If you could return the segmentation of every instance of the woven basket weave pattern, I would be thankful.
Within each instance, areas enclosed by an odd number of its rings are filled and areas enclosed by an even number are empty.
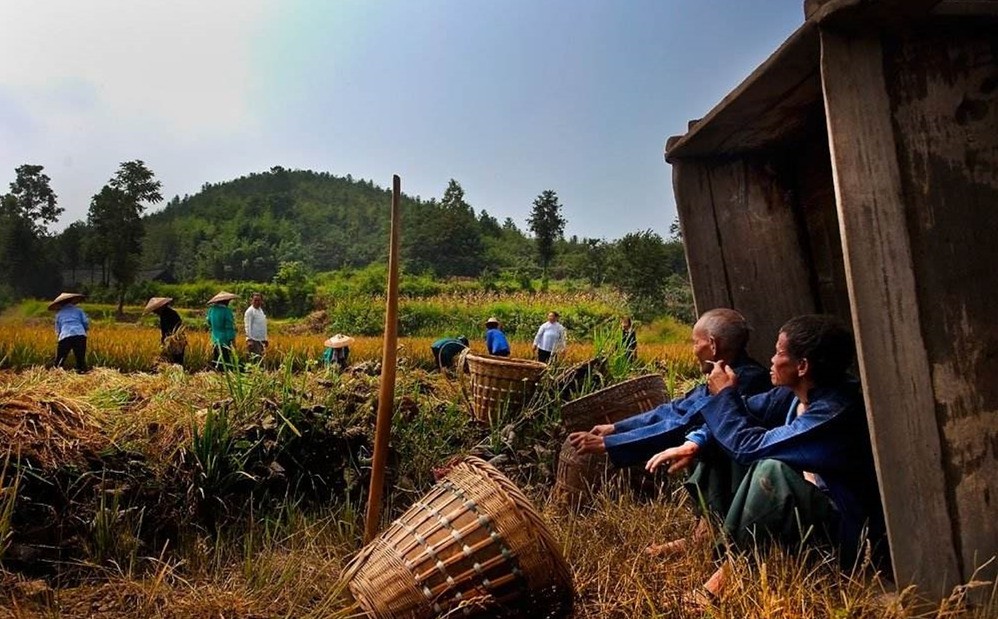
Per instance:
[[[663,404],[666,400],[665,383],[660,375],[652,374],[625,381],[562,405],[561,413],[564,426],[568,432],[591,430],[596,425],[613,423]]]
[[[632,379],[601,390],[563,405],[562,410],[562,420],[568,432],[589,431],[596,425],[612,423],[652,409],[666,402],[665,383],[661,376],[655,374]],[[585,504],[606,478],[614,473],[606,454],[579,454],[566,438],[559,455],[555,483],[551,495],[553,501],[576,509]]]
[[[497,418],[502,411],[515,412],[521,410],[534,395],[540,377],[547,367],[544,363],[527,360],[485,357],[469,353],[463,356],[467,362],[470,379],[470,401],[474,417],[480,421],[489,422]]]
[[[493,467],[476,458],[468,458],[453,467],[450,473],[367,547],[349,565],[344,576],[356,603],[369,615],[378,618],[427,618],[454,611],[461,616],[495,615],[498,610],[530,611],[530,616],[557,616],[571,609],[572,575],[547,527],[519,489]]]

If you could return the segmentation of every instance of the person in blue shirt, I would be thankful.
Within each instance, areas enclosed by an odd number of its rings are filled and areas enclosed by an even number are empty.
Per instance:
[[[485,340],[488,353],[492,355],[506,357],[510,356],[510,347],[505,335],[501,330],[501,326],[499,320],[495,317],[490,317],[485,324],[486,328]]]
[[[51,311],[56,311],[55,320],[55,330],[58,342],[55,363],[55,367],[63,368],[70,351],[74,355],[76,371],[82,373],[87,371],[86,352],[87,337],[90,321],[84,311],[77,307],[76,303],[84,298],[84,295],[76,293],[61,293],[48,307]]]
[[[694,388],[682,396],[648,411],[642,412],[612,424],[598,425],[588,432],[574,432],[568,437],[579,453],[606,453],[614,465],[621,467],[643,464],[660,450],[682,444],[687,434],[704,424],[698,412],[710,397],[706,384]],[[771,386],[765,368],[747,355],[745,348],[749,340],[750,328],[745,318],[734,309],[718,308],[704,313],[693,327],[692,334],[693,352],[704,374],[709,373],[716,362],[724,362],[732,368],[740,377],[739,390],[744,396],[765,392]],[[692,457],[686,461],[686,466],[692,463]]]
[[[774,390],[746,399],[737,392],[738,376],[728,365],[718,362],[708,378],[708,388],[713,395],[699,411],[706,423],[707,444],[715,443],[719,448],[704,456],[686,487],[696,499],[703,495],[701,484],[713,468],[727,468],[727,459],[747,467],[727,505],[711,507],[722,520],[722,534],[740,548],[771,541],[797,548],[803,539],[829,542],[838,548],[841,564],[847,568],[855,565],[865,533],[874,562],[883,568],[889,561],[884,522],[861,388],[847,372],[856,352],[852,336],[838,318],[822,315],[805,315],[790,320],[781,328],[771,362],[770,374]],[[689,442],[680,447],[668,449],[650,459],[646,467],[650,471],[702,450]],[[724,565],[704,585],[706,592],[716,597],[723,589],[727,571]]]

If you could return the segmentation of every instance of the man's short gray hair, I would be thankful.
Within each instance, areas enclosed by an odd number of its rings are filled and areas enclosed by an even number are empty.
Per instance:
[[[732,352],[743,352],[748,343],[751,329],[745,317],[738,311],[728,308],[717,308],[705,312],[698,321],[707,334],[716,340],[720,349]]]

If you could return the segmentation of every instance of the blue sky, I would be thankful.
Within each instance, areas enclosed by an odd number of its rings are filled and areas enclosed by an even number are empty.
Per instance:
[[[43,164],[66,212],[58,228],[85,216],[91,198],[124,160],[143,159],[163,183],[164,196],[195,193],[204,182],[219,182],[276,165],[350,174],[388,187],[392,173],[400,173],[406,194],[440,198],[450,177],[460,181],[472,206],[524,226],[533,200],[544,189],[554,189],[562,200],[569,235],[612,238],[647,227],[665,235],[675,214],[670,170],[661,157],[666,137],[685,132],[687,120],[702,116],[772,52],[802,22],[801,0],[509,1],[459,0],[146,1],[5,0],[0,6],[0,190],[5,191],[20,163]]]

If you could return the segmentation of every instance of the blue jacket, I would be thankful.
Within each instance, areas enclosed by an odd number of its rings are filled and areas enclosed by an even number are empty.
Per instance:
[[[836,386],[815,388],[808,393],[809,405],[805,414],[796,416],[797,399],[793,391],[784,386],[744,400],[733,387],[723,390],[707,402],[700,411],[715,440],[736,462],[746,465],[762,459],[776,459],[801,472],[808,471],[818,475],[823,489],[839,510],[839,541],[846,562],[852,558],[864,526],[869,526],[869,538],[880,553],[886,551],[885,528],[862,394],[857,380],[850,380]],[[781,416],[787,421],[776,428],[766,428],[758,419],[772,419]]]
[[[653,455],[664,449],[682,444],[687,432],[704,424],[699,412],[710,398],[706,385],[699,385],[681,397],[650,410],[615,423],[615,433],[604,437],[604,445],[613,464],[619,467],[643,464]],[[772,387],[768,371],[751,358],[743,355],[730,364],[738,377],[738,392],[746,396],[761,393]]]
[[[503,332],[497,328],[491,328],[486,331],[485,341],[488,352],[493,355],[505,354],[509,354],[510,348],[507,340]]]
[[[89,319],[83,310],[78,307],[74,304],[66,304],[57,311],[55,318],[55,329],[58,341],[75,336],[87,336],[89,325]]]

